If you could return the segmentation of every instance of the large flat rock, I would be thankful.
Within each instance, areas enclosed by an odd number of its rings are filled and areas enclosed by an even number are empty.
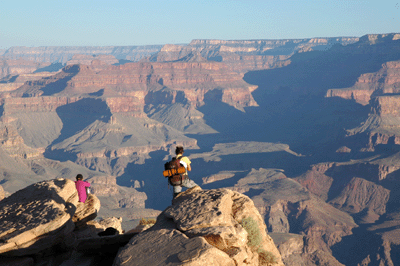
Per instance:
[[[22,256],[36,253],[51,247],[61,241],[74,230],[75,226],[73,219],[74,215],[76,220],[84,220],[89,216],[93,217],[93,213],[97,213],[100,206],[98,199],[93,195],[88,198],[88,204],[78,204],[78,197],[74,182],[71,180],[60,178],[34,184],[16,192],[0,202],[0,254],[11,256]]]

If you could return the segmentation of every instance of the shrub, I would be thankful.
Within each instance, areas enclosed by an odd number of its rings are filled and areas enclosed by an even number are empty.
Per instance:
[[[262,265],[271,265],[275,263],[276,263],[276,259],[274,255],[270,252],[265,250],[260,247],[262,242],[262,236],[259,229],[258,224],[252,217],[245,217],[240,223],[243,228],[247,231],[248,235],[248,244],[251,249],[259,254],[259,264]]]
[[[245,217],[241,222],[242,227],[247,231],[248,235],[248,245],[255,250],[257,250],[257,247],[261,244],[262,240],[262,236],[261,236],[259,228],[257,222],[251,217]]]
[[[143,218],[139,221],[139,225],[152,225],[156,223],[156,220],[154,219],[149,219],[151,218],[147,219]]]
[[[258,252],[259,256],[259,261],[260,265],[271,265],[276,263],[276,259],[274,255],[270,252],[260,248],[257,252]]]

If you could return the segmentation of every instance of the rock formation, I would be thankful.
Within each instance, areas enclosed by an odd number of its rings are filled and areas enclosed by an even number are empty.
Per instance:
[[[229,41],[219,40],[193,40],[190,44],[185,46],[173,45],[166,45],[162,47],[160,51],[152,55],[148,60],[160,62],[179,61],[208,60],[222,62],[226,64],[230,70],[240,73],[244,73],[248,71],[275,68],[284,66],[290,64],[290,61],[286,61],[290,56],[299,51],[309,51],[313,49],[322,50],[326,50],[335,44],[347,45],[358,41],[358,38],[314,38],[312,39],[297,39],[275,40],[249,40],[245,41],[233,40]]]
[[[184,145],[193,163],[193,179],[205,189],[227,188],[244,193],[252,199],[281,254],[284,265],[398,265],[398,212],[400,156],[398,68],[400,57],[399,34],[365,35],[360,38],[324,38],[293,40],[256,40],[244,41],[194,40],[190,45],[171,45],[148,47],[69,47],[12,48],[1,52],[5,72],[8,62],[32,59],[23,71],[0,78],[0,182],[6,196],[30,184],[60,177],[72,179],[79,172],[90,180],[94,194],[103,204],[97,215],[103,218],[114,216],[124,219],[153,218],[170,202],[171,194],[160,170],[177,145]],[[183,228],[176,203],[161,215],[157,227],[145,232],[149,238],[157,238],[159,232],[166,233],[158,239],[171,239],[188,247],[174,259],[188,260],[202,254],[214,254],[228,263],[242,262],[246,256],[252,261],[269,256],[252,253],[229,235],[242,235],[240,227],[200,230]],[[115,256],[118,247],[129,242],[131,235],[113,235],[99,239],[98,232],[113,227],[103,234],[120,233],[126,223],[118,227],[119,219],[106,224],[71,217],[75,228],[70,237],[32,257],[36,258],[58,249],[66,251],[73,266],[87,253],[95,252],[102,261],[106,259],[98,250]],[[79,210],[75,213],[90,216],[94,209]],[[83,250],[70,256],[69,249],[77,247]],[[146,247],[139,234],[134,243]],[[231,242],[239,248],[229,249]]]
[[[87,46],[73,47],[75,46],[59,46],[25,47],[12,47],[3,52],[3,57],[9,59],[23,59],[36,62],[59,63],[64,64],[76,54],[87,55],[112,55],[116,58],[132,61],[137,61],[154,53],[160,50],[161,45],[149,45],[147,46],[107,46],[103,47]]]
[[[381,96],[387,94],[394,94],[399,93],[400,75],[400,61],[394,61],[390,62],[384,63],[379,71],[372,73],[362,74],[358,79],[354,86],[349,88],[343,89],[330,89],[327,93],[327,97],[340,97],[346,99],[352,99],[361,104],[365,105],[369,104],[372,95],[377,96]]]
[[[168,265],[172,260],[180,265],[283,265],[280,254],[266,231],[266,226],[251,200],[245,195],[226,189],[202,191],[198,186],[184,192],[174,199],[172,205],[159,216],[155,225],[140,234],[134,233],[121,234],[121,218],[109,218],[98,221],[92,221],[100,208],[100,201],[91,193],[86,203],[79,203],[74,182],[67,179],[55,179],[37,183],[23,189],[0,201],[0,260],[8,265],[42,263],[57,261],[63,265],[78,265],[84,260],[96,261],[96,257],[103,257],[103,263],[110,263],[117,251],[119,246],[127,244],[119,253],[115,259],[114,265],[136,265],[140,264],[153,265]],[[108,236],[100,236],[96,232],[106,233],[112,229],[116,232]],[[149,250],[153,251],[149,257]],[[87,254],[86,258],[81,256]]]
[[[90,196],[85,204],[78,203],[78,197],[74,182],[66,179],[55,179],[34,184],[13,194],[0,202],[0,215],[1,229],[0,254],[10,256],[19,256],[36,254],[53,246],[59,243],[71,233],[75,227],[75,222],[87,221],[94,219],[96,214],[100,208],[100,201],[93,195]]]
[[[94,195],[90,193],[85,203],[79,203],[74,181],[60,178],[36,183],[25,188],[0,201],[1,208],[0,213],[0,259],[1,265],[33,265],[54,263],[58,265],[79,265],[83,262],[88,261],[95,263],[102,261],[107,265],[111,264],[109,256],[115,256],[119,247],[125,245],[135,233],[122,235],[121,218],[110,217],[94,221],[100,208],[100,200]],[[101,237],[101,234],[111,230],[115,231],[114,235]]]
[[[270,169],[253,169],[246,177],[241,179],[234,187],[235,190],[244,193],[252,191],[252,200],[262,216],[264,217],[269,232],[275,233],[274,236],[278,238],[288,238],[287,233],[295,233],[303,236],[304,242],[303,252],[298,253],[301,263],[308,264],[318,264],[318,261],[327,260],[331,261],[332,265],[339,265],[339,263],[332,255],[331,247],[341,241],[342,238],[351,234],[351,230],[357,226],[351,216],[331,206],[312,194],[298,183],[292,179],[287,178],[281,172]],[[292,252],[296,255],[296,251],[292,250],[286,257],[290,261]],[[288,241],[285,245],[290,245]],[[298,239],[296,241],[302,241]]]
[[[48,63],[44,63],[27,60],[21,59],[9,59],[2,57],[0,57],[0,80],[5,77],[10,76],[15,76],[23,74],[28,74],[32,73],[38,69],[51,65]]]
[[[368,218],[364,218],[365,222],[371,223],[378,219],[382,215],[386,213],[386,205],[389,199],[390,191],[381,186],[377,185],[373,183],[360,178],[352,178],[348,184],[342,191],[340,195],[333,199],[329,203],[335,207],[342,210],[346,211],[349,213],[359,213],[364,211],[368,214]]]
[[[95,60],[100,62],[96,62],[101,65],[105,64],[106,65],[110,65],[119,63],[119,62],[114,56],[110,55],[86,55],[74,54],[70,60],[66,62],[66,65],[72,65],[79,64],[88,65],[92,65]]]
[[[29,96],[33,97],[42,96],[78,96],[82,94],[92,94],[107,97],[118,97],[113,100],[131,100],[133,105],[124,107],[124,112],[131,111],[139,111],[144,104],[169,104],[177,102],[189,103],[196,107],[204,104],[204,99],[224,102],[238,108],[257,105],[250,93],[257,88],[246,83],[242,80],[242,76],[230,71],[225,64],[216,62],[190,63],[181,62],[173,63],[133,63],[117,66],[103,66],[101,71],[96,71],[97,65],[93,65],[94,60],[90,66],[80,65],[67,66],[62,72],[48,78],[30,82],[9,95],[13,97]],[[110,99],[109,107],[113,113],[120,112],[121,105],[115,106]],[[8,94],[3,93],[3,98]]]
[[[180,265],[283,265],[280,255],[272,240],[266,233],[265,223],[249,198],[238,193],[225,189],[203,191],[198,186],[184,192],[174,199],[172,205],[159,216],[155,225],[146,231],[133,238],[128,245],[121,249],[113,265],[166,265],[172,263]],[[153,256],[148,256],[150,251]]]

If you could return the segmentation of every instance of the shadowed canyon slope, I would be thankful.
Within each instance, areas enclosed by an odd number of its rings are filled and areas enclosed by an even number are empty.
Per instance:
[[[243,41],[195,40],[187,45],[170,45],[141,48],[94,47],[74,49],[66,47],[38,48],[35,56],[29,58],[29,48],[11,48],[3,53],[4,62],[29,61],[33,68],[18,72],[4,71],[0,80],[1,126],[1,185],[6,196],[34,182],[59,177],[72,178],[80,172],[93,184],[93,190],[103,204],[99,215],[123,216],[126,221],[155,216],[170,205],[171,191],[162,175],[163,165],[173,154],[176,145],[183,145],[192,162],[191,178],[204,189],[227,188],[244,193],[253,200],[278,248],[286,265],[398,265],[400,244],[398,240],[400,183],[399,135],[400,34],[364,35],[359,38],[323,38],[296,40],[259,40]],[[361,247],[370,238],[371,244]]]

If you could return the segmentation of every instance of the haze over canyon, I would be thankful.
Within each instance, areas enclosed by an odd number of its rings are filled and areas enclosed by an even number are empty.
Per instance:
[[[238,192],[250,197],[265,223],[269,236],[273,239],[285,265],[400,265],[400,33],[358,36],[303,39],[231,41],[223,40],[196,40],[184,45],[170,45],[86,47],[11,47],[0,52],[0,200],[36,182],[58,178],[73,179],[80,172],[92,185],[92,192],[102,202],[98,217],[114,216],[123,218],[123,227],[127,228],[141,218],[156,217],[171,204],[172,192],[162,174],[164,163],[173,156],[176,145],[182,145],[192,162],[191,178],[205,190],[228,189],[236,192],[223,192],[234,198]]]

